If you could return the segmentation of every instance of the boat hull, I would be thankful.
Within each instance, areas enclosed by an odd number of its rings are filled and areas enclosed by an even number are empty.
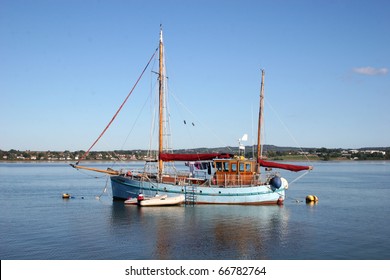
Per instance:
[[[286,190],[288,186],[287,180],[283,179],[281,188],[275,189],[270,185],[248,186],[226,187],[218,187],[183,185],[185,186],[147,181],[134,180],[130,177],[118,176],[111,176],[112,193],[113,199],[120,200],[125,200],[136,197],[141,193],[152,196],[157,194],[162,195],[168,195],[168,197],[177,196],[181,194],[186,196],[186,203],[203,204],[241,204],[250,205],[273,204],[277,204],[280,199],[284,200]]]

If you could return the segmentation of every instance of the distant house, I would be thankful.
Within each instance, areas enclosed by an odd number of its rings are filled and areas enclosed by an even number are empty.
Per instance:
[[[386,155],[386,152],[385,151],[375,150],[365,150],[364,153],[368,154],[372,154],[376,153],[384,155]]]

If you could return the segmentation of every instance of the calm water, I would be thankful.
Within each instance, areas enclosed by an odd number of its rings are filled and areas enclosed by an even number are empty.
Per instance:
[[[97,200],[107,183],[106,177],[93,177],[91,173],[80,172],[63,163],[0,163],[0,259],[272,259],[373,259],[390,259],[390,162],[319,162],[314,164],[315,170],[291,185],[284,206],[208,206],[157,208],[139,208],[110,200],[111,188],[108,181],[108,191]],[[301,202],[309,193],[319,196],[319,203],[314,206]],[[283,172],[284,176],[291,181],[300,174]],[[66,191],[73,195],[74,199],[64,200],[60,197]],[[108,167],[103,164],[94,163],[95,166]]]

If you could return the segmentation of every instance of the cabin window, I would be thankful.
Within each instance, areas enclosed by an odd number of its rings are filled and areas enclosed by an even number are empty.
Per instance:
[[[239,170],[240,172],[244,172],[245,170],[245,164],[244,163],[240,163],[239,166]]]
[[[253,169],[251,169],[251,164],[249,163],[247,163],[246,166],[246,171],[249,172]]]
[[[232,163],[231,166],[231,170],[232,172],[236,172],[237,170],[237,163]]]
[[[222,171],[222,162],[216,162],[216,168],[218,171]]]
[[[224,167],[223,171],[228,172],[229,170],[229,163],[227,162],[223,162],[223,167]]]

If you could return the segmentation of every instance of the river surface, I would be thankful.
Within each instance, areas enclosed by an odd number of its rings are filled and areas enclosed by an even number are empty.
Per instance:
[[[313,171],[290,185],[284,206],[223,206],[209,205],[144,208],[125,206],[122,202],[112,201],[110,183],[106,176],[87,172],[77,171],[64,162],[48,163],[0,163],[0,259],[5,260],[120,260],[172,260],[205,259],[224,260],[228,259],[279,260],[390,260],[390,161],[376,161],[364,162],[350,161],[344,162],[315,162]],[[309,193],[319,197],[318,204],[307,204],[303,201]],[[280,172],[291,182],[301,174],[287,172]],[[90,165],[105,169],[110,163],[99,162]],[[62,199],[62,193],[70,193],[73,199]],[[138,166],[139,162],[129,162],[129,166]]]

